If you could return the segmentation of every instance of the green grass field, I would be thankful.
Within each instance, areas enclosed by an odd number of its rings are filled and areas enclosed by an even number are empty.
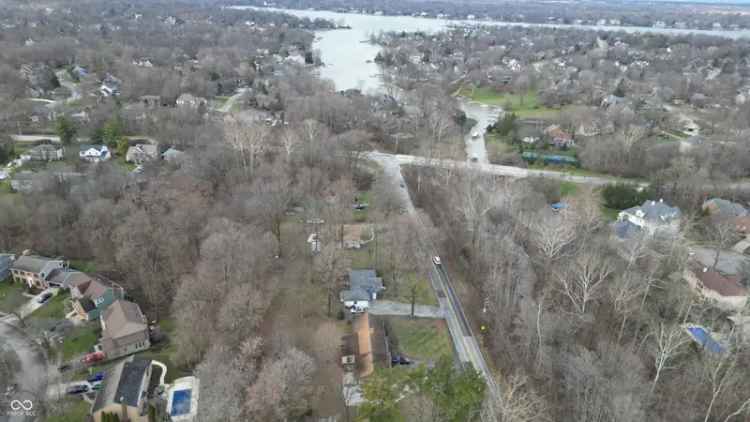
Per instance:
[[[48,303],[36,310],[30,315],[30,318],[41,319],[64,319],[66,310],[65,303],[69,298],[69,292],[62,292],[53,298],[48,301]]]
[[[70,260],[70,267],[79,271],[86,273],[92,273],[97,271],[96,266],[92,261],[78,260]]]
[[[393,317],[388,319],[392,329],[392,333],[398,341],[400,351],[410,358],[418,360],[427,360],[436,361],[443,356],[452,356],[453,350],[445,322],[441,320],[413,319],[406,318]]]
[[[391,300],[404,303],[411,303],[411,286],[416,284],[416,295],[415,304],[437,306],[438,302],[429,280],[423,277],[419,277],[416,273],[403,274],[400,281],[400,287],[395,295],[392,288],[386,291],[383,298],[387,300]],[[387,285],[391,282],[390,274],[386,274],[384,280]]]
[[[65,336],[61,349],[63,360],[66,361],[91,351],[93,347],[98,341],[100,328],[97,323],[90,323],[82,326],[77,327]]]
[[[16,310],[26,302],[29,300],[27,297],[23,296],[24,289],[23,285],[16,283],[11,283],[10,279],[0,282],[0,312],[9,313]]]
[[[540,105],[536,92],[530,91],[524,94],[500,93],[491,88],[483,87],[463,87],[458,91],[458,95],[464,96],[481,103],[491,105],[503,107],[507,111],[512,111],[520,118],[555,119],[561,111]]]
[[[578,184],[571,182],[566,181],[562,181],[561,184],[560,188],[560,192],[562,197],[569,197],[575,195],[575,194],[578,190]]]
[[[79,422],[87,420],[88,415],[92,405],[83,400],[73,399],[67,399],[60,404],[58,412],[47,416],[44,420],[47,422]]]

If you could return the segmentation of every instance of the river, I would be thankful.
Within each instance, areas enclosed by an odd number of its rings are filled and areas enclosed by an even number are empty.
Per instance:
[[[321,18],[352,27],[348,29],[318,31],[313,48],[319,50],[325,66],[320,69],[320,76],[333,81],[338,90],[360,89],[364,92],[371,92],[378,89],[381,85],[378,65],[371,62],[380,48],[367,42],[372,34],[395,31],[423,31],[429,33],[443,30],[452,25],[480,25],[563,28],[591,30],[657,33],[677,35],[692,34],[699,34],[717,36],[735,39],[750,37],[750,30],[734,31],[723,31],[641,27],[615,26],[545,24],[516,23],[510,22],[436,19],[405,16],[366,15],[351,13],[341,13],[329,11],[263,8],[259,9],[286,13],[299,17],[306,17],[312,19]],[[236,9],[250,9],[255,7],[249,6],[229,6]]]

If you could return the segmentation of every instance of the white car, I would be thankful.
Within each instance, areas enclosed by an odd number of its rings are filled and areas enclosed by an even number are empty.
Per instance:
[[[479,133],[475,131],[476,132],[473,132],[471,136],[475,139],[479,137]]]
[[[433,263],[436,265],[441,265],[441,260],[439,256],[434,256],[433,259]]]

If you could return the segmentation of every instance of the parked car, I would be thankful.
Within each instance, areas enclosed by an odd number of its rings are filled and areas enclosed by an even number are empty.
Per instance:
[[[102,389],[103,383],[100,382],[95,384],[91,386],[92,391],[97,391]]]
[[[471,159],[472,162],[476,162],[478,161],[478,157],[476,156],[472,156]]]
[[[433,259],[433,263],[436,265],[441,265],[441,260],[439,256],[434,256]]]
[[[367,203],[358,203],[353,205],[353,209],[358,210],[363,210],[368,208],[369,204]]]
[[[103,372],[99,372],[95,374],[86,379],[90,383],[100,382],[104,379],[105,373]]]
[[[49,292],[46,292],[42,294],[37,300],[38,303],[42,304],[49,300],[53,295],[53,294]]]
[[[391,361],[392,365],[410,365],[412,362],[407,358],[403,356],[399,355],[396,355],[392,356]]]
[[[475,132],[472,133],[472,138],[476,138],[475,139],[479,137],[479,133],[475,131]]]
[[[86,355],[81,359],[81,362],[86,364],[91,363],[97,362],[102,360],[106,357],[104,352],[94,352]]]
[[[71,367],[71,365],[69,364],[63,364],[58,367],[58,369],[61,373],[62,372],[69,370]]]
[[[72,385],[67,387],[66,390],[66,394],[73,395],[81,394],[85,393],[89,391],[89,386],[84,384],[79,384],[77,385]]]

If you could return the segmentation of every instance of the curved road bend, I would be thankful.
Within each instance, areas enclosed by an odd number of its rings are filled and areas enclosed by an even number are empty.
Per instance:
[[[13,393],[8,397],[0,397],[0,422],[31,422],[36,420],[41,414],[47,381],[47,362],[39,346],[20,329],[8,323],[0,321],[0,345],[6,350],[10,350],[15,352],[20,362],[20,369],[15,375],[13,382],[18,385],[17,393]],[[36,416],[28,416],[19,414],[11,415],[10,402],[15,399],[32,400],[33,407],[29,413],[36,413]]]

